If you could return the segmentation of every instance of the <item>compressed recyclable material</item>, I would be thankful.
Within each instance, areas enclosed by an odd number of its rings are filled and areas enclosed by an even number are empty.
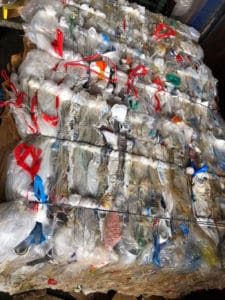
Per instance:
[[[135,295],[160,295],[172,298],[198,288],[221,287],[225,285],[223,268],[225,263],[224,242],[224,196],[225,182],[224,123],[214,109],[217,82],[203,62],[203,52],[198,44],[199,32],[177,21],[150,12],[143,7],[123,1],[30,1],[21,13],[25,21],[25,34],[37,47],[28,53],[17,71],[9,77],[3,70],[2,75],[10,87],[10,100],[4,102],[2,106],[10,105],[19,132],[23,139],[9,155],[6,189],[8,203],[2,206],[0,227],[8,228],[2,237],[1,262],[5,278],[0,289],[11,293],[50,286],[65,290],[74,290],[74,286],[81,286],[84,292],[114,290]]]
[[[5,6],[11,5],[15,3],[17,1],[15,0],[1,0],[0,3],[0,7]]]

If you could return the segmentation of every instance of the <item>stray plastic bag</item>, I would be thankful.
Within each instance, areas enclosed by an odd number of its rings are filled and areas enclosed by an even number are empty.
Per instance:
[[[0,227],[7,225],[7,229],[2,229],[1,240],[1,251],[0,256],[2,262],[6,259],[10,261],[16,259],[18,255],[25,255],[28,250],[27,259],[37,258],[39,255],[43,255],[49,246],[49,242],[51,234],[50,226],[42,220],[42,224],[38,222],[38,214],[36,213],[25,204],[24,199],[18,199],[18,201],[4,204],[1,205],[1,212],[4,212],[4,216],[2,216],[2,221]],[[20,216],[14,223],[16,213],[19,212]],[[34,247],[34,245],[39,245],[38,247]]]
[[[44,10],[48,11],[48,10],[53,12],[54,10],[58,12],[60,12],[61,8],[62,8],[61,1],[47,0],[42,0],[38,1],[38,2],[34,0],[31,0],[26,3],[26,4],[20,11],[21,17],[28,23],[32,22],[31,21],[31,20],[37,11],[44,9]]]
[[[171,16],[174,17],[181,17],[188,13],[188,12],[191,8],[193,3],[193,0],[175,0],[176,4],[174,8],[173,9]]]

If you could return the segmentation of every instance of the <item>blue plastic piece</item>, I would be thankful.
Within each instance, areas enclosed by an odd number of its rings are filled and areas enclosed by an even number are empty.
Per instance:
[[[188,235],[189,234],[189,230],[185,224],[183,222],[181,225],[180,223],[180,228],[181,232],[185,235]]]
[[[225,162],[223,162],[219,161],[218,163],[220,168],[224,171],[225,171]]]
[[[31,232],[30,233],[28,237],[29,241],[30,239],[30,244],[32,245],[36,245],[40,244],[46,240],[46,239],[43,233],[42,228],[42,223],[38,222],[36,222],[35,226]]]
[[[37,245],[43,243],[46,239],[43,233],[42,227],[42,223],[38,222],[37,221],[34,227],[26,239],[21,242],[21,243],[14,248],[15,252],[19,255],[23,255],[28,251],[29,247],[33,245]]]
[[[136,49],[136,55],[140,57],[142,54],[142,52],[138,49]]]
[[[59,141],[55,141],[52,145],[51,148],[54,150],[58,151],[59,149],[60,144]]]
[[[156,137],[157,133],[157,130],[153,129],[151,129],[149,133],[149,136],[152,138]]]
[[[225,150],[224,152],[215,148],[214,149],[214,153],[217,159],[219,167],[224,171],[225,171]]]
[[[109,43],[110,42],[110,38],[107,34],[103,33],[102,34],[102,41],[105,43]]]
[[[36,175],[34,179],[34,193],[37,199],[42,203],[46,203],[48,198],[48,197],[44,192],[44,188],[42,178],[38,175]]]
[[[159,256],[160,252],[160,246],[158,236],[154,236],[154,250],[152,260],[153,260],[153,264],[158,267],[160,267],[160,260]]]
[[[176,54],[175,53],[174,49],[171,48],[169,52],[170,56],[175,57]]]
[[[206,173],[209,169],[210,168],[206,165],[205,165],[200,168],[195,170],[194,174],[192,175],[195,176],[202,173]]]
[[[194,177],[197,175],[202,173],[206,173],[209,169],[210,168],[206,165],[204,165],[200,168],[198,170],[193,162],[192,160],[191,162],[191,166],[194,170],[194,174],[191,176]]]
[[[111,50],[112,51],[116,51],[116,48],[112,43],[110,51]]]
[[[77,141],[77,140],[79,136],[80,135],[76,132],[74,132],[73,137],[73,141]]]
[[[151,210],[150,206],[147,206],[146,209],[146,214],[149,218],[151,215]]]

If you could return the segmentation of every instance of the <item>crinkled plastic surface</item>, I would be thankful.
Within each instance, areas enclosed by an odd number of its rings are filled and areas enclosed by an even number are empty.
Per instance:
[[[181,17],[188,13],[189,11],[192,7],[194,1],[192,0],[175,0],[176,4],[174,8],[173,7],[172,16],[175,17]]]
[[[0,0],[0,7],[14,4],[16,1],[17,0]]]
[[[46,286],[49,278],[54,279],[54,283],[58,289],[73,289],[74,282],[83,286],[84,291],[118,289],[126,294],[129,288],[136,295],[143,293],[174,297],[192,289],[209,286],[209,277],[216,288],[220,283],[214,278],[224,278],[224,192],[225,182],[224,123],[213,109],[216,93],[216,80],[203,62],[203,53],[197,42],[198,38],[196,31],[176,21],[149,12],[142,7],[122,1],[51,1],[32,1],[23,11],[26,35],[36,44],[37,49],[31,50],[21,65],[17,74],[12,74],[10,81],[14,86],[11,102],[11,107],[19,131],[23,139],[15,148],[9,159],[7,181],[7,198],[12,201],[4,207],[8,212],[7,222],[11,222],[13,213],[22,221],[14,238],[15,222],[9,227],[8,238],[3,241],[2,256],[10,267],[9,281],[0,288],[12,292]],[[27,285],[21,284],[21,276],[27,280]]]
[[[168,273],[179,278],[179,272],[184,277],[191,273],[199,285],[198,280],[203,279],[211,272],[211,281],[215,277],[216,273],[222,275],[219,270],[220,264],[216,255],[216,250],[211,240],[201,234],[196,223],[182,220],[178,221],[174,219],[172,224],[170,219],[160,219],[142,215],[103,210],[96,210],[85,207],[73,207],[63,204],[40,204],[35,208],[35,204],[22,199],[1,205],[1,229],[3,233],[0,238],[1,242],[1,267],[5,270],[2,276],[8,278],[8,281],[1,281],[1,289],[16,292],[46,286],[49,278],[53,278],[57,288],[67,290],[73,288],[75,282],[81,284],[84,292],[89,292],[93,290],[107,290],[115,284],[119,285],[121,290],[127,290],[122,288],[119,278],[123,274],[135,274],[135,282],[146,289],[146,293],[152,293],[144,284],[151,273],[150,287],[154,282],[154,294],[157,289],[159,294],[166,294],[159,287],[155,286],[164,277],[167,281],[168,288]],[[176,283],[176,287],[171,290],[170,297],[185,291],[184,287]],[[97,283],[96,278],[105,278],[105,284],[100,287]],[[136,288],[132,293],[140,294],[140,289]],[[47,214],[47,219],[40,218],[41,214]],[[171,229],[165,230],[170,222]],[[17,215],[17,222],[13,221]],[[112,278],[108,278],[108,271]],[[142,277],[140,273],[140,267],[142,271]],[[26,278],[26,282],[20,279]],[[161,287],[165,289],[163,282]],[[197,278],[197,271],[200,272]],[[141,283],[141,278],[145,279]]]
[[[55,12],[59,12],[62,6],[61,3],[61,1],[43,0],[39,0],[38,2],[34,0],[31,0],[26,3],[26,4],[20,11],[21,16],[27,23],[31,22],[32,19],[35,13],[36,13],[40,10],[43,9],[47,11],[49,11],[49,13]]]

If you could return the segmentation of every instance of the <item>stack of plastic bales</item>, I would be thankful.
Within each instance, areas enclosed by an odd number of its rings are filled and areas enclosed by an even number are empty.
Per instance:
[[[1,257],[13,268],[7,288],[22,289],[16,284],[23,274],[24,266],[28,277],[33,273],[29,288],[47,284],[51,271],[57,279],[53,282],[59,288],[70,288],[80,272],[94,272],[106,266],[117,266],[125,275],[128,268],[146,267],[163,275],[163,271],[209,274],[212,269],[219,273],[223,263],[225,162],[224,124],[215,111],[216,82],[211,72],[203,63],[203,53],[198,43],[199,33],[179,22],[149,12],[143,7],[123,1],[30,1],[22,11],[26,35],[38,48],[29,52],[21,65],[18,74],[13,74],[9,80],[12,91],[10,105],[23,140],[14,150],[9,160],[7,183],[7,200],[14,200],[4,209],[9,213],[0,224],[0,232],[7,225],[6,237],[1,235]],[[116,281],[103,287],[109,290]],[[158,286],[159,294],[166,294]],[[57,265],[56,273],[51,265]],[[90,289],[102,289],[93,285]],[[139,287],[141,293],[141,281]]]

